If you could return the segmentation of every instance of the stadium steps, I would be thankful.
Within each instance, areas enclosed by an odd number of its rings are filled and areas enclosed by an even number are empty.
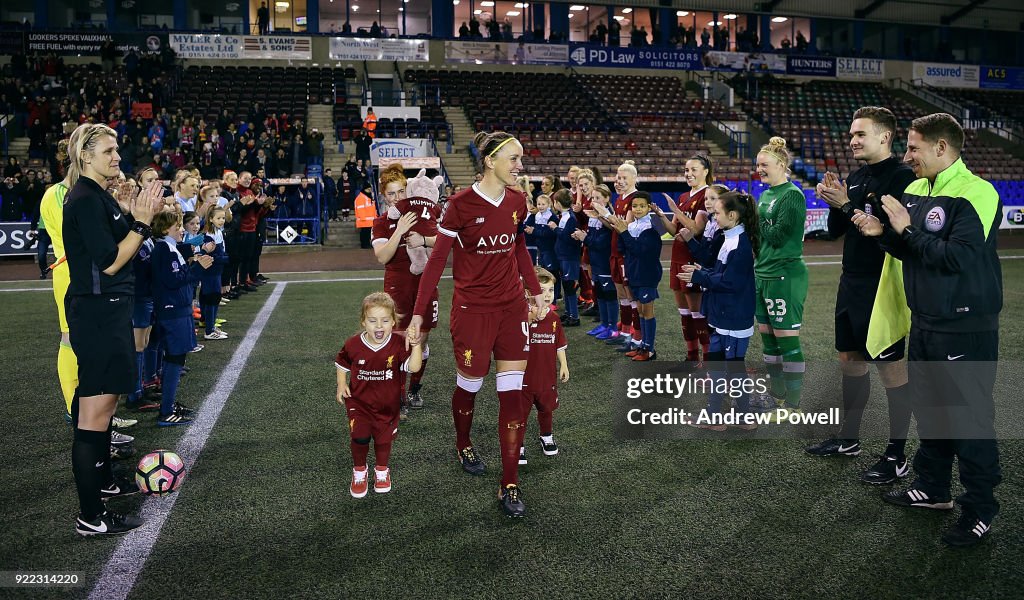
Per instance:
[[[446,145],[439,144],[439,149],[442,161],[453,183],[462,186],[467,186],[473,183],[475,168],[473,160],[468,148],[476,132],[466,116],[462,107],[446,106],[442,108],[446,118],[453,130],[452,153],[445,152]]]
[[[358,231],[353,220],[348,222],[333,222],[328,224],[328,233],[323,245],[327,247],[359,248],[360,244]]]
[[[14,137],[9,140],[8,151],[7,156],[13,156],[19,159],[19,163],[24,169],[28,163],[28,158],[30,142],[29,138],[27,137]],[[5,158],[4,165],[7,162]]]
[[[344,154],[338,152],[338,143],[334,131],[332,105],[310,104],[308,108],[308,116],[307,131],[315,127],[325,135],[324,142],[324,169],[331,168],[335,179],[339,177],[346,160]]]

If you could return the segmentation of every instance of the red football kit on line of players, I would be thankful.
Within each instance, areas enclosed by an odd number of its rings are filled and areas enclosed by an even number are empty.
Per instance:
[[[453,239],[453,278],[455,287],[450,321],[456,365],[460,372],[475,378],[481,378],[488,374],[492,352],[496,360],[511,361],[526,361],[528,350],[527,330],[528,322],[528,305],[525,299],[516,247],[523,244],[521,229],[528,213],[524,194],[508,187],[499,199],[487,198],[474,186],[450,197],[443,213],[437,234]],[[427,307],[426,298],[418,296],[414,313],[423,315]],[[448,258],[434,253],[430,262]],[[534,275],[532,284],[539,286]]]
[[[691,283],[683,283],[676,275],[682,272],[682,267],[692,263],[693,259],[687,243],[674,238],[673,242],[669,277],[671,290],[701,291],[698,289],[694,289]],[[681,195],[678,202],[678,208],[691,219],[696,220],[698,213],[705,210],[705,194],[707,187],[705,186],[696,191],[687,192]],[[693,232],[696,237],[704,232]]]

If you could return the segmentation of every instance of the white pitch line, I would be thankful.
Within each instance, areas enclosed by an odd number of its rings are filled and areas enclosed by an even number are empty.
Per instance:
[[[128,533],[117,546],[104,568],[89,596],[90,600],[122,600],[128,596],[142,570],[179,495],[173,494],[166,498],[147,499],[142,506],[139,516],[146,521],[143,526]],[[202,404],[193,422],[189,425],[176,450],[189,470],[196,463],[227,400],[234,389],[247,361],[271,316],[288,282],[275,283],[274,289],[255,318],[222,374]]]

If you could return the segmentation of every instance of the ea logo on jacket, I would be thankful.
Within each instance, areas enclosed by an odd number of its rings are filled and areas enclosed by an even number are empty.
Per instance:
[[[944,210],[940,207],[933,207],[927,214],[925,220],[925,226],[928,231],[932,232],[936,232],[942,229],[944,225],[946,217]]]

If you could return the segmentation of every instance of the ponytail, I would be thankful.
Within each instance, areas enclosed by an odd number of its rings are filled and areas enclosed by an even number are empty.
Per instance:
[[[107,125],[86,123],[79,126],[72,132],[67,145],[68,156],[70,161],[68,172],[69,188],[73,188],[84,171],[84,157],[86,153],[92,153],[96,146],[99,136],[104,135],[110,136],[117,140],[117,133]]]
[[[739,215],[739,223],[743,225],[746,233],[751,242],[755,259],[759,256],[760,242],[759,219],[756,200],[748,193],[737,191],[730,191],[719,196],[719,201],[722,205],[722,209],[727,213],[734,211]]]

